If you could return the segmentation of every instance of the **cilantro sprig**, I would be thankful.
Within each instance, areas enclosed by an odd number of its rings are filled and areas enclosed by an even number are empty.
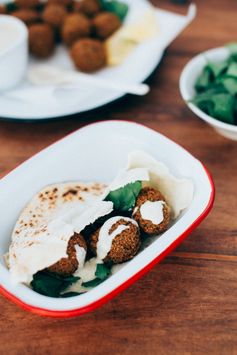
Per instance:
[[[142,185],[141,181],[135,181],[137,182],[127,184],[127,185],[116,190],[112,191],[106,196],[105,200],[108,201],[112,201],[114,205],[114,209],[118,211],[125,212],[131,210],[135,205],[137,197],[142,187]]]
[[[33,277],[33,279],[31,283],[31,288],[32,286],[33,290],[43,295],[51,297],[66,297],[65,295],[61,295],[61,293],[65,290],[71,285],[79,280],[81,278],[72,276],[70,277],[64,277],[51,273],[47,271],[38,271]]]

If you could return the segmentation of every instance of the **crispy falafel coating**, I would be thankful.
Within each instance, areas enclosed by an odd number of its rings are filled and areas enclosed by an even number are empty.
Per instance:
[[[136,201],[136,205],[134,209],[133,217],[137,222],[142,230],[146,233],[150,235],[157,234],[159,234],[165,231],[168,227],[170,222],[171,216],[170,208],[169,207],[163,195],[157,190],[153,188],[149,187],[144,187],[140,192],[138,196]],[[156,202],[157,201],[163,201],[166,203],[163,207],[163,213],[164,217],[163,221],[159,224],[158,225],[154,224],[149,220],[147,220],[143,219],[141,215],[140,208],[146,201]]]
[[[58,4],[62,5],[66,7],[71,7],[73,3],[73,0],[48,0],[48,2],[46,3],[51,4]]]
[[[71,49],[71,57],[76,67],[80,70],[84,72],[93,72],[102,68],[106,65],[106,54],[104,46],[100,41],[94,39],[86,38],[75,42]]]
[[[61,27],[66,16],[67,16],[67,12],[66,8],[62,5],[58,4],[48,4],[44,9],[42,16],[43,21],[48,24],[57,29]]]
[[[54,32],[52,28],[47,24],[41,23],[43,24],[34,24],[30,26],[29,27],[29,45],[31,53],[37,57],[42,58],[46,58],[50,56],[53,52],[55,44],[54,36]]]
[[[7,14],[7,9],[5,5],[1,5],[0,3],[0,14]]]
[[[40,3],[40,1],[38,0],[15,0],[15,5],[16,3],[17,8],[25,8],[23,9],[36,8]]]
[[[26,25],[30,25],[36,23],[40,21],[40,17],[37,11],[36,11],[32,9],[29,9],[25,8],[27,9],[23,9],[17,10],[12,12],[11,15],[19,19],[25,23]]]
[[[79,265],[76,252],[75,245],[78,245],[86,250],[87,250],[86,242],[85,241],[83,237],[79,234],[76,233],[70,238],[67,249],[67,253],[68,257],[67,258],[63,258],[51,266],[47,268],[48,271],[65,277],[71,276],[77,269]]]
[[[93,29],[96,36],[101,39],[105,39],[112,35],[113,33],[121,27],[121,22],[118,16],[112,13],[108,12],[100,12],[93,20]]]
[[[121,218],[121,220],[117,221],[111,228],[109,232],[111,234],[115,230],[116,230],[119,225],[125,225],[130,227],[123,231],[113,239],[111,249],[107,256],[103,261],[106,263],[110,263],[116,264],[125,262],[131,259],[136,255],[139,250],[141,245],[140,232],[138,227],[134,224]],[[96,249],[99,236],[100,228],[90,237],[89,245],[92,252],[96,255]]]
[[[101,9],[100,4],[98,0],[82,0],[80,1],[74,1],[73,6],[73,10],[76,12],[80,12],[85,14],[86,16],[91,17],[95,16],[96,14],[100,12]]]
[[[90,22],[87,17],[82,14],[76,13],[74,13],[66,16],[62,29],[62,36],[64,43],[68,46],[70,46],[77,40],[84,37],[88,37],[90,34],[90,28],[91,30]]]

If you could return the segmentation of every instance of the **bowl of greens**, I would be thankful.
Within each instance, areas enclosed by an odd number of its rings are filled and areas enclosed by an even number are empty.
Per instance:
[[[181,74],[180,81],[180,91],[183,98],[191,110],[200,118],[212,126],[218,132],[229,139],[237,140],[237,43],[231,43],[223,47],[216,48],[204,52],[196,56],[190,61],[186,65]]]

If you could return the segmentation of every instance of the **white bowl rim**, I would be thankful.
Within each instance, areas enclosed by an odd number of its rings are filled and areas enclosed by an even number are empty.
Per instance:
[[[218,128],[233,132],[237,132],[237,126],[220,121],[217,119],[212,117],[201,110],[196,106],[192,103],[186,101],[191,99],[190,94],[187,89],[187,83],[189,72],[195,70],[196,65],[202,60],[206,57],[215,55],[222,54],[223,56],[228,55],[228,51],[227,47],[217,47],[205,51],[193,57],[184,67],[180,76],[179,85],[180,90],[182,98],[188,106],[197,116],[205,121],[211,125]]]
[[[24,22],[17,18],[9,15],[0,15],[0,22],[12,24],[18,29],[18,36],[17,40],[13,41],[13,43],[3,51],[0,54],[0,59],[4,56],[8,54],[10,51],[28,38],[28,31],[27,27],[24,23]]]

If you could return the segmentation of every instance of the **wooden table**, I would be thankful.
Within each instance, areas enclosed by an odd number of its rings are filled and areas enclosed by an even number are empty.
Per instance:
[[[182,145],[205,163],[212,173],[216,184],[217,194],[213,211],[201,225],[180,247],[142,279],[109,303],[92,313],[78,318],[62,320],[43,318],[27,313],[0,296],[0,354],[128,354],[237,354],[237,214],[236,210],[237,190],[236,180],[237,164],[237,144],[218,135],[209,127],[194,116],[187,108],[180,97],[178,86],[179,75],[186,62],[193,56],[199,52],[237,39],[236,24],[237,2],[233,0],[198,0],[198,18],[168,49],[157,71],[149,80],[152,89],[149,95],[143,98],[130,97],[95,112],[59,121],[35,124],[0,122],[0,175],[2,176],[29,157],[68,133],[90,122],[103,119],[127,119],[140,122],[166,135]],[[184,7],[170,5],[169,1],[160,1],[156,0],[155,4],[184,13]]]

